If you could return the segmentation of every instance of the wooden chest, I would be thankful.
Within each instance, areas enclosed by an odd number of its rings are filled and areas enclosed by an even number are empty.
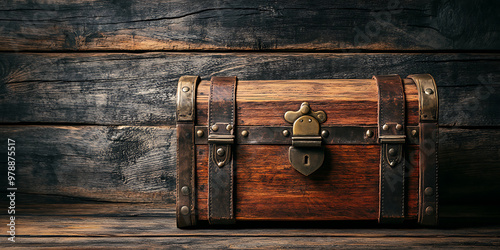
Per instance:
[[[196,76],[182,76],[178,82],[177,103],[177,226],[184,227],[196,225],[198,221],[207,221],[212,224],[230,224],[241,221],[362,220],[377,220],[381,223],[401,223],[412,219],[426,225],[436,225],[438,220],[437,149],[437,132],[438,102],[436,85],[431,75],[421,74],[401,78],[397,75],[375,76],[371,79],[332,79],[310,80],[254,81],[239,80],[235,77],[214,77],[209,81],[202,81]]]

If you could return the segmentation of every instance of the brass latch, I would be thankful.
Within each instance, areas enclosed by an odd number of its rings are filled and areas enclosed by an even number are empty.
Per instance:
[[[299,172],[307,176],[316,171],[323,164],[324,158],[324,150],[321,145],[322,143],[322,138],[320,134],[320,123],[326,122],[326,113],[323,111],[312,111],[308,103],[304,101],[298,111],[287,111],[284,116],[285,120],[290,123],[293,124],[292,145],[289,149],[289,160],[293,167]]]

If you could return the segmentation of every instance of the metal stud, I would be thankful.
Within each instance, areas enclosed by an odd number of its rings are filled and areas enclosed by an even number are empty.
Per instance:
[[[431,95],[435,92],[430,88],[426,88],[428,89],[425,89],[425,94],[430,95]]]
[[[396,155],[396,150],[394,148],[390,148],[388,151],[389,155],[394,156]]]
[[[214,131],[218,131],[219,128],[218,125],[215,124],[210,128]]]
[[[204,136],[204,132],[201,130],[197,130],[197,132],[196,132],[198,137],[203,137]]]
[[[249,133],[247,130],[243,130],[241,133],[242,136],[244,137],[248,137]]]
[[[384,130],[389,130],[389,125],[385,124],[382,126],[383,131]]]
[[[182,89],[183,92],[187,92],[191,89],[190,88],[186,86],[182,88]]]
[[[226,126],[226,130],[229,131],[233,129],[232,125],[229,124]]]
[[[425,187],[424,193],[425,195],[430,196],[434,194],[434,192],[433,188],[429,187],[427,187],[426,189]]]
[[[289,131],[285,129],[285,130],[282,131],[283,136],[287,137],[291,134],[290,133]]]
[[[224,165],[224,163],[223,162],[219,162],[218,165],[218,167],[223,167]]]
[[[185,186],[184,185],[181,189],[181,193],[184,195],[189,195],[190,192],[189,187]]]
[[[189,208],[186,206],[182,206],[180,210],[181,214],[184,215],[188,215],[189,213]]]
[[[373,137],[374,136],[374,132],[371,130],[367,130],[366,132],[366,136],[369,138]]]
[[[329,131],[325,130],[324,129],[321,133],[321,134],[323,138],[327,138],[329,135]]]
[[[427,208],[426,206],[425,213],[428,215],[432,215],[434,212],[434,208],[432,206],[428,206]]]
[[[225,151],[223,148],[218,148],[216,152],[218,156],[222,156],[221,157],[225,155],[226,152]]]
[[[403,127],[401,124],[397,124],[396,126],[396,130],[401,131]]]
[[[392,168],[393,167],[396,165],[396,162],[394,161],[390,161],[389,164]]]
[[[418,133],[418,131],[416,130],[412,130],[411,132],[412,136],[416,137]]]

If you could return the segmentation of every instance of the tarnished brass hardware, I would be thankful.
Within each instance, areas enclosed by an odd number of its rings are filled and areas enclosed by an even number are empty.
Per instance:
[[[324,130],[321,132],[321,136],[324,138],[328,138],[329,134],[330,133],[326,130]]]
[[[216,132],[214,131],[218,131],[219,128],[217,124],[215,124],[211,127],[212,131]]]
[[[371,130],[367,130],[366,133],[366,137],[371,138],[374,136],[374,132]]]
[[[432,215],[434,212],[434,208],[432,206],[428,206],[427,208],[426,206],[425,213],[428,215]]]
[[[425,89],[425,94],[430,95],[431,95],[435,92],[430,88],[426,88],[428,89]]]
[[[414,75],[409,75],[408,78],[412,79],[415,83],[417,87],[417,91],[419,92],[419,99],[420,121],[437,121],[438,117],[438,96],[436,84],[432,76],[428,74],[418,74]]]
[[[329,132],[327,130],[323,130],[320,136],[320,123],[326,122],[326,113],[323,111],[312,111],[308,103],[304,101],[298,111],[287,111],[284,116],[284,119],[288,122],[293,124],[292,133],[292,145],[289,149],[289,161],[296,170],[306,176],[310,175],[318,169],[323,164],[324,158],[324,150],[322,146],[322,136],[325,138],[329,136]],[[290,131],[284,130],[282,135],[288,136]]]
[[[290,134],[289,130],[286,130],[286,129],[282,131],[283,136],[288,137]]]
[[[425,187],[424,193],[425,195],[430,196],[434,194],[434,191],[432,187],[427,187],[426,189]]]
[[[197,130],[197,136],[199,137],[203,137],[204,135],[204,131],[200,130]]]
[[[416,130],[412,130],[411,133],[412,136],[416,137],[418,135],[418,131]]]
[[[249,133],[247,130],[243,130],[241,133],[242,136],[244,137],[248,137]]]
[[[383,131],[384,130],[389,130],[389,125],[385,124],[382,126]]]
[[[189,195],[190,191],[188,186],[183,186],[181,189],[181,193],[184,195]]]
[[[397,152],[396,151],[394,148],[390,148],[388,152],[390,154],[388,155],[395,156]]]
[[[396,128],[396,130],[400,131],[404,128],[403,127],[401,124],[397,124],[395,128]]]
[[[181,214],[186,215],[190,214],[188,213],[190,212],[188,207],[186,206],[182,206],[180,210]]]
[[[406,136],[404,135],[388,135],[384,136],[379,136],[379,142],[382,143],[405,143],[406,139]]]
[[[218,148],[216,152],[218,156],[224,156],[225,154],[225,150],[222,148]]]
[[[182,89],[183,92],[187,92],[191,89],[190,88],[186,86],[182,88]]]
[[[229,131],[233,129],[232,125],[229,124],[226,126],[226,130]]]

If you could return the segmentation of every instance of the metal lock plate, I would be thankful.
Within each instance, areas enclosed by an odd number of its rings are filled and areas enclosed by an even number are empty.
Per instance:
[[[298,111],[289,111],[285,113],[284,117],[286,121],[293,124],[292,146],[289,149],[289,161],[296,170],[306,176],[310,175],[322,166],[324,159],[324,150],[321,146],[322,138],[320,135],[320,123],[326,121],[326,113],[323,111],[312,111],[308,103],[304,101]]]

